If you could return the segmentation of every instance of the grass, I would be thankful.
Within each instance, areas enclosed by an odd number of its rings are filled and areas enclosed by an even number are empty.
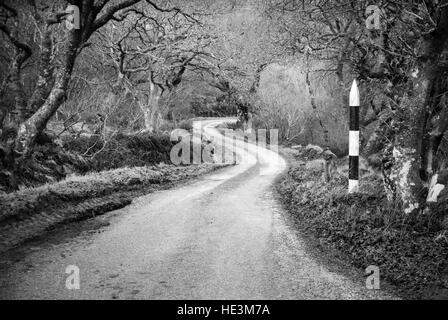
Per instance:
[[[287,209],[297,221],[297,225],[305,232],[318,240],[329,250],[337,250],[349,262],[363,270],[370,265],[378,265],[382,277],[399,290],[401,296],[408,298],[422,298],[427,299],[448,298],[448,239],[446,231],[434,229],[430,223],[417,223],[402,214],[399,205],[388,202],[383,191],[381,178],[373,175],[363,178],[359,194],[348,195],[346,191],[348,183],[347,177],[337,173],[330,183],[323,183],[322,172],[317,169],[312,170],[306,169],[304,163],[310,160],[304,152],[299,150],[290,158],[291,167],[288,173],[276,188]]]
[[[170,140],[169,135],[163,134],[155,134],[144,132],[132,135],[120,133],[108,138],[106,143],[99,136],[83,137],[74,140],[69,137],[64,142],[64,147],[71,152],[82,155],[88,158],[90,163],[90,170],[97,171],[115,169],[123,167],[139,167],[147,165],[156,164],[161,162],[168,163],[171,149],[174,144]]]
[[[0,222],[12,218],[18,218],[46,210],[65,202],[74,202],[92,198],[111,194],[116,192],[138,188],[143,188],[146,186],[173,182],[197,176],[214,170],[221,167],[220,165],[209,165],[205,164],[188,166],[179,166],[160,164],[155,166],[124,168],[87,174],[88,175],[74,175],[56,183],[43,185],[35,188],[27,188],[16,192],[5,194],[0,194]]]

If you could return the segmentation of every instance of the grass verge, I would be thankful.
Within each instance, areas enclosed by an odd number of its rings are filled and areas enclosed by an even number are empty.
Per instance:
[[[224,165],[208,164],[185,166],[179,166],[160,164],[155,166],[127,168],[123,168],[84,175],[85,176],[72,176],[57,183],[44,185],[36,188],[29,188],[7,194],[0,194],[0,252],[6,251],[63,223],[80,220],[124,207],[130,203],[134,197],[142,195],[158,190],[166,189],[178,182],[197,177],[224,167]]]
[[[348,183],[347,177],[337,172],[330,183],[324,183],[321,170],[305,166],[309,159],[304,149],[293,150],[289,149],[285,153],[290,162],[290,169],[283,179],[277,184],[277,191],[285,207],[297,222],[297,226],[304,232],[320,242],[326,250],[336,251],[348,262],[363,270],[372,265],[379,266],[381,278],[396,287],[401,297],[412,299],[448,299],[448,236],[446,231],[434,231],[427,225],[414,225],[407,220],[396,205],[388,203],[383,190],[381,178],[373,175],[363,178],[359,194],[348,195],[346,191]]]

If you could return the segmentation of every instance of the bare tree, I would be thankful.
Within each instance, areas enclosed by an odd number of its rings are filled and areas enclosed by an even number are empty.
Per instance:
[[[44,1],[22,1],[16,2],[1,0],[0,5],[1,18],[0,23],[0,30],[12,45],[14,49],[8,80],[14,96],[15,110],[18,116],[16,123],[18,130],[14,145],[10,151],[15,160],[14,165],[17,170],[19,164],[29,158],[33,150],[36,138],[45,128],[49,120],[64,102],[77,58],[84,49],[91,45],[90,41],[94,35],[111,21],[118,22],[124,21],[128,15],[132,13],[137,5],[148,7],[154,15],[158,13],[174,13],[190,20],[195,20],[192,16],[176,7],[165,8],[150,0],[125,0],[121,1],[99,0],[84,0],[58,1],[49,5]],[[22,86],[22,75],[24,64],[31,56],[35,56],[39,64],[37,80],[32,93],[28,97]],[[79,15],[80,24],[79,28],[65,29],[62,24],[67,16],[66,8],[68,4],[76,6],[79,10]],[[35,32],[38,36],[40,44],[36,50],[26,40],[23,25],[31,19],[35,26]]]
[[[211,41],[199,31],[200,23],[185,16],[180,16],[175,13],[161,17],[154,17],[143,11],[135,11],[124,21],[124,25],[119,29],[113,24],[104,32],[100,33],[101,39],[96,50],[104,50],[106,56],[112,63],[117,74],[116,89],[121,89],[132,95],[140,107],[144,115],[146,129],[151,132],[158,129],[158,120],[163,114],[163,110],[172,95],[181,82],[187,71],[205,70],[211,67],[203,64],[201,59],[212,56],[206,50]]]

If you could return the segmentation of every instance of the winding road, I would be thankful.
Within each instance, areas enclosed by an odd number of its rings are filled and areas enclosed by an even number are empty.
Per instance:
[[[94,232],[82,232],[66,239],[34,248],[30,244],[25,254],[8,266],[0,276],[0,297],[12,299],[361,299],[384,298],[383,293],[366,290],[364,279],[345,275],[322,264],[306,247],[301,237],[291,224],[273,194],[272,186],[275,180],[287,167],[286,161],[275,152],[249,144],[246,161],[202,177],[169,190],[157,192],[135,199],[130,206],[103,216],[109,224]],[[70,290],[66,289],[66,267],[74,264],[80,269],[80,290]],[[222,137],[215,127],[224,120],[209,120],[205,122],[205,132],[217,140]],[[243,141],[237,140],[236,151],[241,157],[244,148]]]

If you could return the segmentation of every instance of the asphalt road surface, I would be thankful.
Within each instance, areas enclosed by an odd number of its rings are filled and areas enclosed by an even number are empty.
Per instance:
[[[276,177],[286,169],[287,165],[282,157],[269,150],[251,144],[248,148],[248,154],[241,163],[169,190],[154,193],[137,199],[128,207],[108,214],[104,217],[110,224],[94,232],[84,232],[55,243],[39,244],[38,248],[30,245],[19,259],[6,262],[0,277],[0,297],[14,299],[242,299],[354,299],[389,298],[382,292],[367,290],[364,279],[344,275],[325,266],[308,251],[301,237],[289,222],[273,195],[272,186]],[[66,286],[67,277],[66,268],[71,265],[79,267],[80,288],[69,290]],[[206,121],[206,133],[217,140],[222,136],[214,127],[223,120]],[[241,156],[245,148],[242,141],[236,141],[237,153]]]

